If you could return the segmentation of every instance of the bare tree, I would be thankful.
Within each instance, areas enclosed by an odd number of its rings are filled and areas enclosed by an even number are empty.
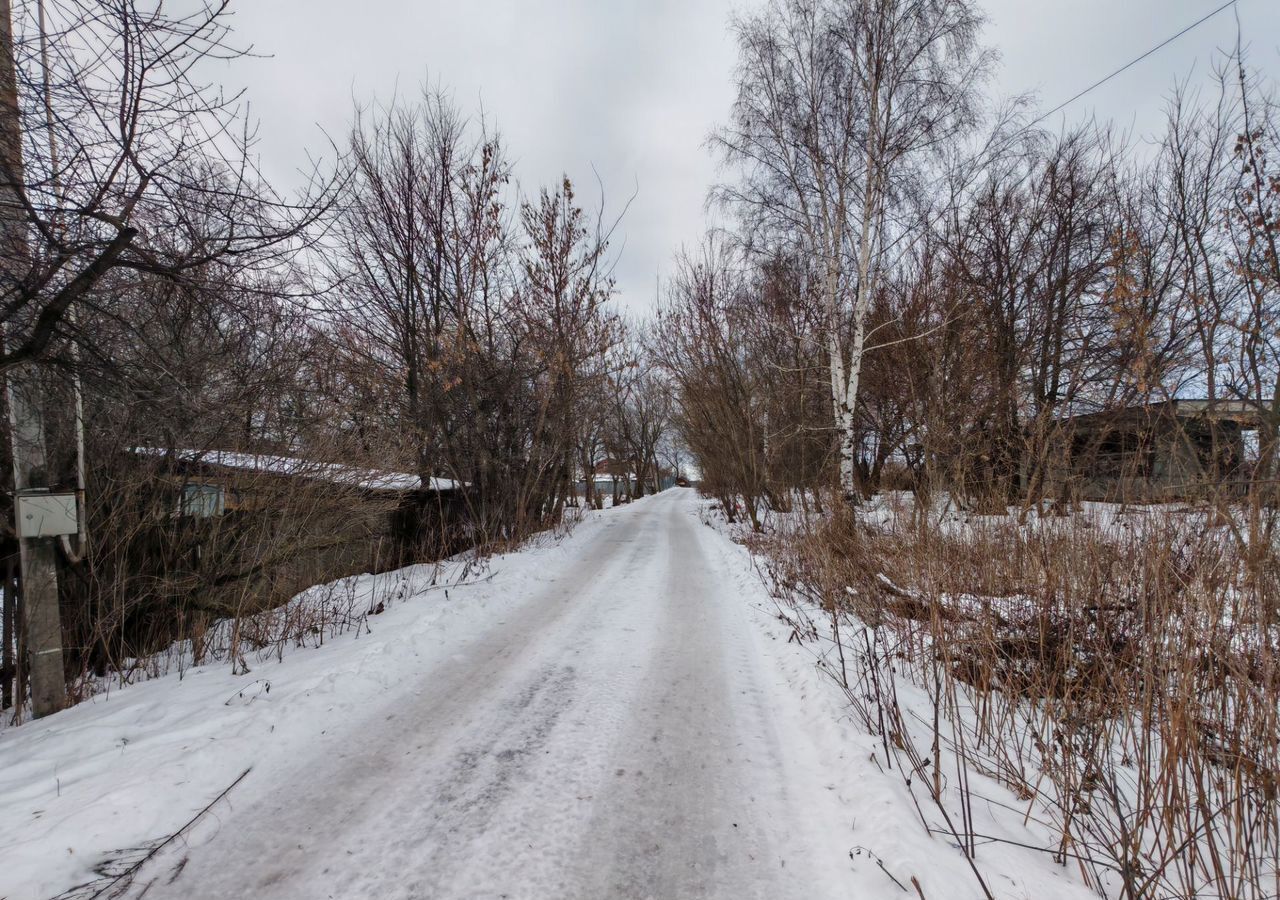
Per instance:
[[[394,431],[422,477],[443,476],[467,483],[471,518],[480,542],[511,539],[556,518],[573,493],[576,456],[593,389],[604,378],[604,357],[613,340],[608,223],[581,208],[569,178],[513,209],[510,198],[511,171],[500,142],[484,122],[467,120],[441,91],[428,91],[417,105],[364,113],[352,133],[353,189],[336,231],[337,245],[329,258],[338,282],[327,309],[327,329],[349,372],[375,373],[348,383],[395,399],[390,418],[380,425]]]
[[[618,446],[627,449],[626,458],[632,461],[635,484],[634,496],[638,498],[661,489],[661,468],[658,458],[658,450],[666,434],[670,418],[670,391],[644,345],[642,336],[638,336],[634,346],[627,348],[628,360],[611,375],[610,382],[613,428]]]
[[[177,15],[139,10],[131,0],[97,0],[91,3],[19,2],[5,18],[11,28],[5,51],[12,54],[17,105],[8,126],[22,151],[0,165],[0,176],[11,191],[27,248],[8,253],[0,323],[15,323],[0,361],[0,370],[42,355],[68,327],[67,315],[76,305],[112,312],[113,293],[92,290],[108,272],[118,269],[175,276],[211,266],[270,268],[297,251],[300,240],[331,202],[333,181],[314,171],[303,195],[289,201],[272,191],[253,166],[251,125],[243,118],[239,95],[225,95],[199,80],[206,61],[235,59],[245,53],[231,41],[226,1]]]
[[[91,3],[4,2],[0,6],[0,207],[4,233],[0,246],[0,326],[4,331],[0,368],[7,376],[15,492],[51,487],[46,451],[45,364],[83,342],[82,323],[98,316],[122,317],[129,292],[118,283],[103,289],[108,276],[157,275],[180,281],[196,272],[266,270],[295,253],[331,198],[332,181],[317,177],[296,201],[285,201],[264,184],[252,165],[250,128],[240,113],[237,99],[206,86],[197,74],[206,61],[242,55],[228,40],[226,2],[177,15],[139,8],[132,0],[97,0]],[[24,603],[36,641],[33,693],[37,715],[57,709],[63,694],[57,606],[57,567],[48,541],[22,541]],[[68,361],[80,363],[73,348]]]
[[[599,217],[592,228],[584,210],[577,205],[573,185],[566,176],[555,191],[542,190],[536,202],[523,203],[521,217],[527,244],[521,263],[523,272],[522,305],[537,363],[538,395],[538,418],[533,428],[539,439],[532,449],[530,464],[535,473],[529,485],[549,500],[554,516],[574,492],[574,465],[581,420],[588,415],[592,397],[605,384],[607,356],[619,329],[607,305],[614,289],[607,256],[608,236]]]
[[[976,90],[986,75],[991,57],[976,46],[982,17],[970,0],[774,0],[764,11],[737,21],[740,56],[737,97],[730,126],[717,134],[714,141],[726,160],[744,171],[744,182],[719,189],[720,200],[741,208],[754,228],[792,235],[800,251],[814,258],[823,318],[823,341],[828,359],[833,412],[840,441],[839,484],[847,500],[856,498],[856,406],[866,343],[868,315],[887,256],[902,238],[893,230],[914,227],[895,222],[895,208],[929,152],[961,138],[975,122]]]
[[[753,301],[742,267],[725,241],[709,236],[696,253],[684,253],[677,259],[678,272],[670,285],[666,304],[660,314],[653,353],[676,389],[676,422],[700,469],[703,490],[718,498],[731,521],[736,520],[741,499],[748,519],[755,530],[763,530],[761,514],[768,487],[760,384],[768,375],[758,370],[737,337],[750,320]]]

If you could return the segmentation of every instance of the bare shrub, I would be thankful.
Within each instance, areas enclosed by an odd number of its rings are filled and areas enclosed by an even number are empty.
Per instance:
[[[1004,517],[916,528],[892,523],[873,528],[845,513],[767,542],[770,573],[781,595],[825,610],[836,646],[828,670],[842,684],[866,726],[884,740],[884,751],[927,785],[962,846],[976,857],[978,842],[965,811],[973,801],[966,772],[982,773],[1003,783],[1026,802],[1026,816],[1053,823],[1058,840],[1042,849],[1075,868],[1104,897],[1208,896],[1258,898],[1276,896],[1280,847],[1279,630],[1271,623],[1278,582],[1248,576],[1225,529],[1204,528],[1204,517],[1148,508],[1113,520],[1079,515],[1021,526]],[[925,690],[933,706],[931,718],[897,700],[897,678]],[[960,777],[954,790],[946,789],[936,762],[941,751],[954,755]]]

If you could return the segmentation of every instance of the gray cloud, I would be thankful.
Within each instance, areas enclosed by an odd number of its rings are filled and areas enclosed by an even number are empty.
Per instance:
[[[673,251],[698,239],[704,227],[704,194],[715,177],[715,164],[702,145],[708,132],[728,115],[735,52],[728,27],[731,0],[489,0],[466,2],[391,0],[255,0],[237,7],[235,22],[239,37],[270,58],[239,61],[227,78],[246,87],[260,128],[262,165],[274,179],[287,183],[310,150],[321,146],[319,127],[340,138],[351,118],[352,100],[415,93],[425,80],[449,87],[464,110],[484,110],[505,136],[521,181],[530,192],[567,172],[588,202],[595,197],[594,166],[605,185],[607,206],[616,213],[634,190],[637,194],[619,235],[626,241],[617,272],[622,302],[637,311],[651,304],[656,276],[668,269]],[[998,47],[1004,60],[995,88],[1006,95],[1035,89],[1048,109],[1212,9],[1218,0],[988,0],[988,42]],[[1227,12],[1063,112],[1049,124],[1078,120],[1092,111],[1140,134],[1159,128],[1165,97],[1175,80],[1192,72],[1203,82],[1215,48],[1235,45],[1236,19]],[[1280,75],[1280,5],[1271,0],[1240,0],[1239,11],[1255,64]]]

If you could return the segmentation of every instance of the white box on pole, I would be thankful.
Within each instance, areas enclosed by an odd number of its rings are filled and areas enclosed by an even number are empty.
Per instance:
[[[16,498],[16,512],[19,537],[26,538],[53,537],[78,533],[77,501],[75,492],[19,493]]]

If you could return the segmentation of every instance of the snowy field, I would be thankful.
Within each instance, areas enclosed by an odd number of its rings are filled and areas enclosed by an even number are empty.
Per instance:
[[[963,853],[919,807],[901,776],[877,763],[877,743],[849,719],[844,698],[817,668],[810,648],[796,644],[743,548],[702,520],[706,505],[690,490],[672,490],[621,508],[590,514],[571,535],[493,560],[491,579],[447,589],[428,586],[429,568],[400,574],[407,597],[369,620],[369,628],[236,674],[226,665],[201,667],[116,690],[42,721],[0,732],[0,897],[15,900],[92,896],[114,876],[174,834],[138,872],[129,896],[168,897],[895,897],[955,900],[981,896]],[[1001,898],[1064,898],[1093,896],[1042,854],[1009,844],[981,855],[988,886]],[[994,784],[985,786],[977,826],[1037,844],[1041,836],[1004,808],[1018,806]],[[234,784],[188,831],[180,829]]]

